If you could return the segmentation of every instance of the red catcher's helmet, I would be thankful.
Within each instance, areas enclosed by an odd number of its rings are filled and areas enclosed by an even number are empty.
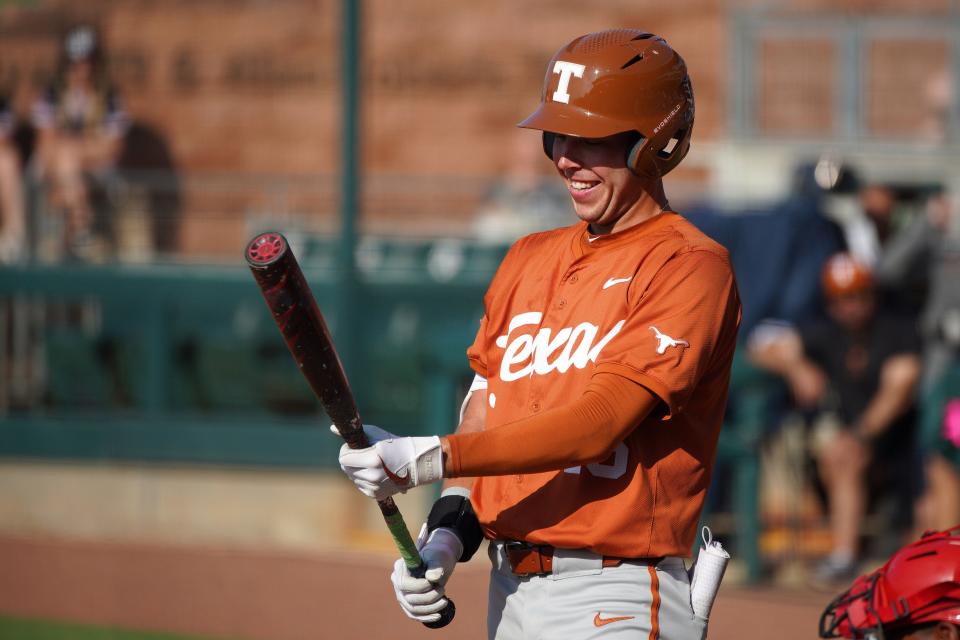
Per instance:
[[[829,298],[833,298],[860,292],[869,289],[872,285],[872,277],[870,269],[847,253],[839,253],[832,256],[825,264],[822,271],[822,284],[825,295]]]
[[[592,138],[599,138],[629,131],[637,132],[639,139],[628,152],[626,164],[637,175],[655,177],[666,175],[684,158],[689,148],[694,118],[694,96],[684,60],[660,37],[640,30],[614,29],[589,34],[576,38],[557,52],[548,64],[539,108],[517,126],[544,131],[544,150],[552,159],[553,134]]]
[[[851,587],[829,604],[820,619],[820,638],[884,638],[884,633],[920,624],[944,621],[960,625],[960,524],[951,529],[940,532],[928,532],[920,539],[900,549],[879,569],[856,579]]]

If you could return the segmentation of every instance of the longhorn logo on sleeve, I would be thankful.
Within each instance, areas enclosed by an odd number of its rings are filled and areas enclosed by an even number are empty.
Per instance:
[[[685,340],[672,338],[672,337],[663,333],[654,326],[648,327],[653,331],[658,342],[657,353],[660,354],[664,354],[667,348],[674,347],[689,347],[689,343]]]
[[[507,382],[535,374],[544,375],[555,370],[563,374],[572,366],[582,370],[590,362],[595,362],[603,349],[620,331],[626,320],[620,320],[601,338],[599,326],[586,322],[556,330],[546,327],[541,328],[536,334],[524,333],[517,331],[523,327],[539,325],[542,318],[541,312],[525,312],[514,316],[510,321],[507,334],[497,337],[496,345],[505,350],[500,368],[500,379]]]

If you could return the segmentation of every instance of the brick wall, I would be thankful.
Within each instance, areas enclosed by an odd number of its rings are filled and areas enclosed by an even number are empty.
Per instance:
[[[62,2],[40,1],[33,6],[10,5],[0,8],[0,87],[12,87],[19,112],[26,115],[39,87],[52,70],[59,33],[75,19],[95,20],[102,27],[116,78],[132,116],[156,130],[169,146],[176,165],[183,170],[299,174],[336,173],[339,153],[339,0],[149,0]],[[727,133],[731,15],[740,10],[764,4],[747,0],[678,0],[669,3],[631,0],[579,3],[538,0],[491,0],[481,3],[439,3],[434,0],[364,1],[363,159],[369,175],[436,176],[467,181],[462,193],[481,193],[483,181],[508,169],[513,124],[535,107],[547,59],[558,46],[578,34],[612,25],[636,25],[662,34],[684,55],[690,68],[697,97],[696,143],[722,140]],[[812,77],[805,88],[792,84],[795,54],[784,44],[769,49],[774,77],[759,75],[773,111],[765,107],[757,115],[763,127],[804,133],[825,123],[821,100],[832,96],[833,87]],[[919,0],[910,3],[857,0],[796,0],[778,5],[777,10],[845,16],[914,14],[945,15],[954,11],[952,0]],[[405,197],[415,202],[402,214],[436,216],[431,203],[441,202],[465,217],[474,203],[469,196],[454,204],[431,198],[416,198],[419,183],[410,182],[406,189],[395,187],[367,196],[376,218],[381,207],[394,212]],[[882,105],[872,107],[867,117],[882,131],[903,129],[903,113]],[[880,95],[895,95],[896,83],[883,73],[871,79]],[[680,169],[678,178],[704,179],[703,166]],[[812,109],[789,97],[799,89]],[[869,55],[885,61],[889,49],[878,48]],[[812,67],[828,63],[834,53],[824,52]],[[890,73],[910,72],[911,64],[898,64]],[[943,59],[943,48],[932,47],[930,57]],[[537,170],[550,171],[545,160]]]
[[[15,83],[16,105],[25,114],[41,80],[52,73],[58,32],[74,17],[91,17],[102,26],[116,78],[132,114],[158,128],[168,138],[178,160],[187,168],[277,172],[331,171],[336,169],[339,97],[339,2],[332,0],[262,2],[141,2],[90,2],[82,13],[42,3],[39,10],[8,7],[0,13],[0,86]],[[405,173],[487,174],[505,166],[501,148],[513,124],[535,106],[547,59],[560,44],[581,33],[611,25],[639,25],[662,33],[689,58],[700,103],[698,134],[716,136],[722,123],[723,23],[720,3],[694,13],[682,6],[650,8],[635,2],[608,2],[603,12],[591,7],[559,11],[551,1],[440,4],[428,0],[374,1],[365,2],[364,114],[366,163],[371,170]]]

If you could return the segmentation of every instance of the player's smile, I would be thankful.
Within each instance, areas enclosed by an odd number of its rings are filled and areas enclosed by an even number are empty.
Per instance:
[[[573,179],[568,179],[567,183],[568,189],[573,199],[578,202],[586,202],[590,200],[595,193],[595,189],[600,183],[600,181]]]

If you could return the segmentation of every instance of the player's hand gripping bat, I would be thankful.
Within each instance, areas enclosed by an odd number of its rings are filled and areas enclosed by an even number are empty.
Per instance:
[[[294,255],[285,238],[279,233],[268,232],[259,235],[248,243],[244,256],[278,327],[295,361],[341,435],[351,448],[364,448],[369,446],[353,395],[327,326]],[[426,567],[393,499],[389,498],[377,502],[403,560],[413,576],[423,578]],[[455,616],[455,604],[450,599],[437,621],[423,624],[431,629],[445,627]]]

